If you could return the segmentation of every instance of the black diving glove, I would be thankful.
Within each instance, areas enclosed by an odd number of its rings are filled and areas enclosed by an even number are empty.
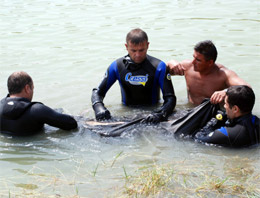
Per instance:
[[[165,114],[162,112],[154,112],[150,114],[145,118],[144,119],[142,122],[145,123],[151,123],[155,124],[160,122],[161,121],[165,120]]]
[[[93,106],[93,110],[94,108],[96,120],[99,120],[110,119],[111,117],[109,110],[105,107],[104,108],[104,104],[100,102],[99,102],[94,105]]]

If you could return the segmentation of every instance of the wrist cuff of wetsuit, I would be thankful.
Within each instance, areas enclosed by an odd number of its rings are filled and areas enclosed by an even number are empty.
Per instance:
[[[103,102],[99,101],[97,101],[93,103],[92,106],[97,105],[95,104],[102,103],[100,104],[104,105]]]

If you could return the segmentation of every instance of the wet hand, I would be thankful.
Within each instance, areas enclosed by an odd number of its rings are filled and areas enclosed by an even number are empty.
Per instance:
[[[210,99],[211,103],[213,104],[217,104],[222,102],[223,101],[224,101],[226,95],[226,91],[224,90],[220,91],[217,91],[213,93]]]
[[[185,70],[186,70],[182,64],[174,60],[169,61],[167,64],[167,68],[168,66],[171,75],[184,75]]]

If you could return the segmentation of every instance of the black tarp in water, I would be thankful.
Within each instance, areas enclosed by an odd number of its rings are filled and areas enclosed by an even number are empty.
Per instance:
[[[176,119],[176,120],[170,122],[170,126],[167,122],[167,124],[161,124],[166,126],[163,127],[165,128],[176,136],[194,136],[197,131],[206,125],[207,122],[213,117],[214,117],[217,112],[220,108],[219,105],[217,105],[211,104],[209,99],[205,99],[200,105],[191,109],[185,114],[181,117]]]
[[[194,108],[187,111],[178,118],[173,121],[172,120],[165,122],[160,122],[159,126],[171,133],[177,136],[193,136],[195,132],[204,126],[216,113],[219,109],[219,105],[215,105],[211,104],[209,99],[205,99],[200,105]],[[85,127],[103,136],[108,137],[113,137],[120,136],[122,133],[127,131],[129,127],[140,123],[143,119],[139,117],[139,118],[132,120],[133,121],[118,124],[108,123],[105,126],[103,122],[99,124],[97,121],[95,126],[86,123]]]

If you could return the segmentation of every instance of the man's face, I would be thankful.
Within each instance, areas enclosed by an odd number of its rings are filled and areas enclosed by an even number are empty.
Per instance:
[[[227,117],[232,120],[234,117],[235,119],[234,114],[234,107],[231,108],[229,104],[228,103],[228,98],[226,95],[225,100],[224,108],[226,109],[226,111]]]
[[[207,61],[204,56],[204,55],[198,52],[197,53],[194,49],[194,53],[193,56],[194,58],[192,62],[194,66],[194,70],[198,72],[202,72],[208,69],[210,65],[211,63],[212,65],[212,60]]]
[[[138,64],[142,63],[145,59],[147,54],[147,51],[149,46],[149,42],[145,41],[143,42],[138,44],[134,44],[130,42],[129,42],[126,44],[125,45],[128,52],[128,53],[133,61],[137,64]]]

